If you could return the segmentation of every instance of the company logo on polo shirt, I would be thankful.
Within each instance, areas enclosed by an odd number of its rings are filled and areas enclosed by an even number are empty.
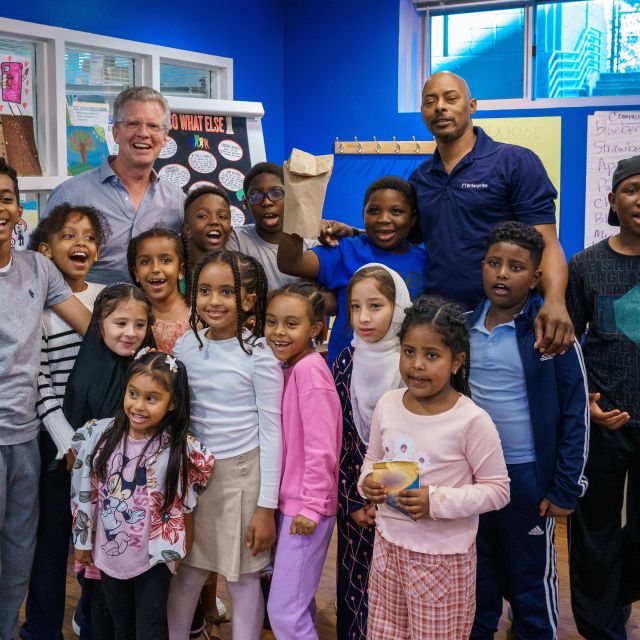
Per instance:
[[[475,183],[464,182],[460,185],[462,189],[479,190],[487,189],[489,187],[488,183],[483,182]]]

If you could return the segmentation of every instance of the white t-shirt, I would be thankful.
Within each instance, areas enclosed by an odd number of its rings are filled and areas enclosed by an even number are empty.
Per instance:
[[[188,372],[191,402],[192,434],[220,460],[248,453],[259,446],[261,482],[258,506],[277,509],[282,454],[281,404],[284,384],[281,366],[263,337],[244,344],[249,353],[245,353],[236,337],[224,340],[210,340],[205,337],[206,328],[199,332],[203,345],[201,350],[195,334],[190,330],[175,343],[174,355],[184,363]]]

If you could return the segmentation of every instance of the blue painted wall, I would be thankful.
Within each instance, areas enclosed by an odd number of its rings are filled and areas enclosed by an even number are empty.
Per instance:
[[[285,60],[285,128],[284,147],[287,156],[293,145],[313,153],[332,153],[335,136],[351,141],[355,135],[364,140],[377,136],[378,140],[390,140],[392,136],[405,140],[430,138],[418,113],[397,113],[398,30],[399,6],[398,0],[284,0]],[[598,109],[584,108],[479,112],[478,117],[539,116],[562,115],[561,222],[561,240],[568,257],[582,248],[584,231],[585,163],[587,116]],[[338,157],[327,197],[326,214],[355,224],[360,220],[364,190],[372,180],[388,172],[407,177],[418,162],[413,158]],[[487,69],[487,73],[495,74],[495,69]],[[599,109],[616,109],[612,106]]]
[[[182,2],[163,0],[148,2],[82,0],[31,0],[12,4],[5,3],[0,12],[5,17],[205,53],[234,58],[234,98],[238,100],[261,101],[267,111],[263,123],[267,152],[280,160],[284,156],[283,145],[283,6],[281,0],[215,0],[208,2]]]
[[[185,49],[234,57],[235,99],[261,101],[266,108],[264,127],[268,158],[281,163],[295,146],[316,154],[332,153],[334,137],[389,140],[395,135],[399,139],[429,139],[418,113],[397,113],[398,31],[399,11],[398,0],[215,0],[201,4],[159,0],[151,4],[113,0],[107,4],[93,0],[33,1],[4,6],[0,13],[7,17]],[[582,248],[584,220],[585,162],[587,117],[595,108],[479,112],[478,117],[561,115],[563,119],[561,239],[568,255]],[[362,198],[367,185],[382,174],[394,174],[407,177],[420,160],[413,158],[337,157],[327,197],[326,215],[356,224],[361,220]],[[481,80],[472,79],[472,86]]]

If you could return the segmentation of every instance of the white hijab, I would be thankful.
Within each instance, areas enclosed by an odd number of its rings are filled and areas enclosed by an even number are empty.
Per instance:
[[[354,424],[363,443],[368,444],[373,413],[378,400],[386,392],[403,386],[399,370],[400,342],[397,335],[405,315],[405,309],[411,305],[410,295],[405,282],[397,272],[380,263],[368,263],[359,269],[375,266],[385,269],[393,279],[395,287],[394,309],[390,326],[383,338],[375,343],[366,342],[355,333],[351,344],[354,348],[350,392]]]

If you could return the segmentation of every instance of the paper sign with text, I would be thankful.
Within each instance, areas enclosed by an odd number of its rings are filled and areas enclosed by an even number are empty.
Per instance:
[[[244,178],[252,165],[249,148],[246,118],[223,115],[172,113],[170,130],[165,144],[154,166],[161,179],[168,180],[179,186],[187,192],[198,187],[215,185],[227,191],[231,201],[234,225],[252,222],[249,212],[241,209],[241,205],[237,198],[237,193],[242,189]]]
[[[617,227],[610,226],[607,221],[609,209],[608,195],[611,190],[612,176],[619,161],[640,154],[640,111],[598,111],[588,118],[586,165],[585,216],[584,246],[588,247],[619,232]]]
[[[473,119],[473,124],[482,128],[491,137],[496,141],[518,145],[529,149],[538,155],[543,164],[552,183],[558,193],[558,197],[556,201],[556,222],[559,226],[560,210],[561,145],[561,116],[544,116],[542,117],[526,117]]]

